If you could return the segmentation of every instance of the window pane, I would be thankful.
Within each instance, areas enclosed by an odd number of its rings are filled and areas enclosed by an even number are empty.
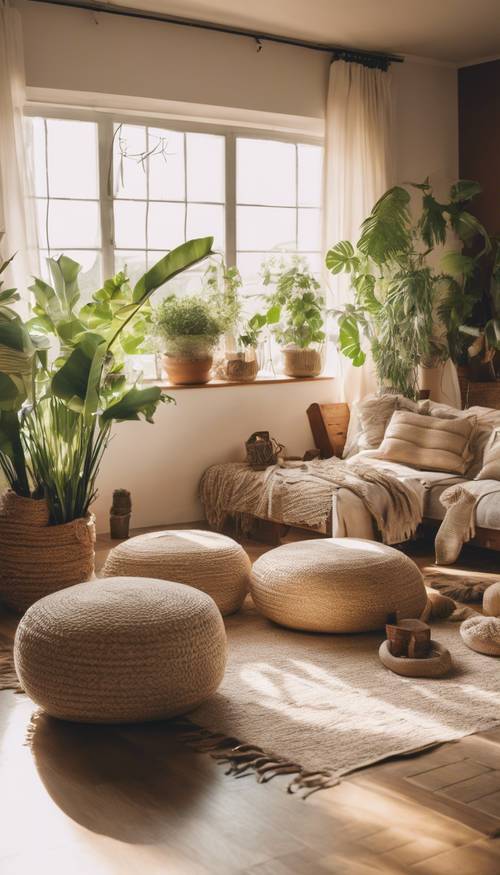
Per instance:
[[[298,214],[298,249],[305,250],[320,251],[321,247],[321,213],[319,209],[299,209]]]
[[[25,118],[26,132],[26,137],[29,149],[29,157],[31,166],[33,191],[34,196],[47,196],[46,170],[45,129],[44,119],[40,118]]]
[[[185,195],[184,146],[184,135],[180,132],[149,128],[148,132],[149,138],[149,151],[154,150],[149,158],[149,198],[163,200],[183,200]]]
[[[188,200],[192,201],[215,202],[224,203],[225,195],[225,142],[222,136],[206,134],[186,133]]]
[[[199,204],[188,204],[187,211],[187,239],[214,235],[214,248],[224,250],[225,244],[224,211],[224,207],[222,206]]]
[[[261,140],[237,138],[237,203],[246,203],[291,206],[296,204],[296,149],[294,144],[277,142],[270,140]]]
[[[146,161],[142,160],[147,152],[146,131],[145,127],[134,125],[115,126],[115,133],[113,151],[114,177],[114,185],[115,197],[122,198],[146,198],[147,192]]]
[[[149,204],[148,225],[148,246],[160,250],[166,251],[174,248],[184,242],[185,238],[184,233],[185,207],[184,203],[159,203],[153,202]]]
[[[48,200],[46,199],[37,198],[35,201],[35,205],[37,225],[38,244],[40,248],[48,248],[47,229],[47,210]]]
[[[131,284],[135,284],[146,271],[147,267],[146,253],[138,251],[115,250],[114,256],[114,267],[116,272],[124,271],[129,278]]]
[[[114,232],[115,244],[118,248],[122,248],[127,249],[131,248],[144,249],[146,245],[146,202],[116,201],[114,205],[114,222],[115,228]]]
[[[244,289],[245,293],[250,294],[261,293],[263,290],[262,280],[260,276],[260,272],[262,263],[265,259],[269,257],[269,253],[263,252],[257,253],[237,253],[237,265],[242,277],[245,288]]]
[[[300,206],[309,206],[320,207],[322,199],[322,171],[323,151],[322,147],[318,146],[302,144],[298,146],[298,200]]]
[[[315,275],[317,279],[321,282],[321,278],[324,264],[323,259],[321,253],[314,253],[309,252],[305,253],[296,253],[301,257],[305,259],[308,265],[310,271]]]
[[[239,206],[237,210],[237,249],[242,250],[270,250],[276,247],[295,248],[295,221],[296,211],[292,209],[264,207],[253,207]]]
[[[97,127],[96,123],[69,120],[47,119],[49,193],[51,197],[80,198],[99,198],[98,190]]]
[[[100,225],[99,206],[98,202],[86,201],[73,201],[49,200],[49,244],[51,249],[63,249],[69,247],[77,247],[94,248],[100,245]]]

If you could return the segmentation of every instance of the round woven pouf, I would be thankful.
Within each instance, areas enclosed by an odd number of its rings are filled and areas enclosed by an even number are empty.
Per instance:
[[[213,600],[205,594],[181,584],[151,579],[112,578],[74,586],[45,597],[30,607],[20,622],[16,635],[14,652],[15,664],[20,681],[27,694],[51,716],[77,722],[106,723],[139,722],[172,717],[188,712],[214,693],[222,679],[226,660],[226,638],[223,620]]]
[[[465,644],[471,649],[480,653],[492,656],[500,656],[500,618],[479,615],[475,615],[468,618],[461,624],[460,629],[461,636]]]
[[[388,614],[396,613],[398,619],[419,617],[426,605],[427,598],[422,576],[416,565],[401,552],[373,541],[347,538],[307,540],[284,545],[266,553],[253,564],[251,584],[251,593],[258,610],[268,618],[284,626],[305,631],[340,633],[362,632],[384,628]]]
[[[251,564],[247,554],[241,546],[230,538],[214,532],[197,530],[168,530],[141,535],[130,539],[112,549],[102,570],[102,577],[119,575],[123,576],[148,577],[180,582],[201,590],[212,597],[223,615],[231,614],[241,606],[248,590]]]

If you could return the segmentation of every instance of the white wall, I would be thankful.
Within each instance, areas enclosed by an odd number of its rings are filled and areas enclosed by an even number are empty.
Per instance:
[[[245,454],[244,441],[256,430],[267,430],[286,447],[288,455],[301,455],[314,444],[305,411],[312,402],[326,403],[333,400],[333,380],[314,382],[300,382],[283,385],[275,384],[168,390],[177,403],[163,405],[158,411],[155,424],[130,422],[117,425],[103,465],[99,483],[100,495],[94,507],[99,531],[106,530],[113,489],[124,487],[132,491],[134,527],[200,520],[203,514],[196,493],[202,472],[210,465],[219,462],[243,460]]]
[[[421,182],[429,175],[438,192],[444,192],[449,184],[458,178],[458,94],[457,69],[441,64],[408,59],[402,64],[394,64],[391,69],[393,100],[393,147],[395,182]]]
[[[221,106],[321,120],[324,113],[329,61],[327,54],[267,43],[259,54],[252,40],[133,19],[17,0],[23,19],[27,80],[32,89],[59,89],[105,95],[121,95],[135,98],[134,108],[151,98]],[[133,526],[141,526],[197,520],[202,516],[196,490],[202,472],[209,464],[242,457],[244,440],[255,430],[267,429],[294,454],[302,454],[312,443],[305,411],[309,403],[334,401],[335,383],[329,382],[265,385],[173,391],[178,407],[166,406],[158,412],[156,425],[129,423],[118,426],[103,466],[99,482],[100,496],[95,505],[99,531],[105,530],[113,488],[124,487],[132,491],[134,505]],[[410,61],[393,65],[395,180],[421,180],[428,174],[440,184],[457,176],[457,118],[456,71],[447,67]]]

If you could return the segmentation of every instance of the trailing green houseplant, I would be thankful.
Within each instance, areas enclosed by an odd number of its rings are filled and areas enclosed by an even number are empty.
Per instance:
[[[491,248],[487,244],[482,234],[475,240],[475,251],[469,248],[466,253],[449,253],[446,257],[446,265],[450,278],[450,292],[440,304],[439,311],[440,318],[446,329],[450,356],[457,365],[466,366],[470,379],[496,380],[495,360],[500,349],[500,238],[494,237],[490,238]],[[478,239],[481,243],[478,250]]]
[[[332,274],[347,273],[354,293],[354,302],[336,311],[339,333],[339,349],[356,366],[361,366],[366,358],[366,344],[370,348],[380,387],[389,387],[411,398],[418,395],[418,369],[420,365],[446,359],[449,354],[439,314],[439,304],[445,298],[461,294],[444,258],[440,269],[434,266],[433,251],[445,244],[450,231],[466,243],[478,234],[483,236],[486,248],[489,244],[486,232],[466,207],[480,189],[477,183],[462,180],[452,185],[447,202],[443,203],[436,200],[428,179],[422,183],[391,187],[377,202],[361,227],[361,236],[355,245],[349,241],[341,241],[330,249],[326,257],[326,265]],[[421,192],[420,208],[415,216],[410,207],[410,189]]]
[[[315,376],[322,372],[322,351],[326,336],[324,329],[326,316],[325,299],[320,289],[320,284],[311,272],[304,258],[293,257],[291,265],[273,257],[263,264],[263,282],[265,287],[273,285],[273,290],[267,297],[267,311],[260,315],[260,322],[271,327],[272,333],[282,349],[284,360],[284,373],[290,376]]]
[[[140,347],[149,320],[140,313],[154,291],[172,278],[205,258],[211,251],[212,237],[186,242],[159,261],[131,289],[122,273],[96,292],[89,304],[79,308],[78,264],[65,256],[49,261],[54,287],[39,279],[34,282],[35,316],[25,323],[12,306],[20,296],[12,290],[0,291],[0,464],[10,489],[0,515],[0,595],[12,606],[21,610],[45,591],[87,579],[93,563],[92,528],[87,514],[96,492],[96,479],[113,423],[143,418],[150,422],[159,403],[170,400],[156,385],[144,388],[128,384],[123,369],[123,352]],[[38,504],[46,505],[49,527],[38,533],[33,531]],[[46,552],[39,568],[31,552],[57,541],[60,549]]]
[[[218,315],[212,302],[199,296],[180,298],[174,295],[167,298],[161,303],[154,314],[155,332],[162,346],[166,371],[171,382],[178,384],[192,384],[208,382],[213,361],[213,350],[224,330],[224,320]]]

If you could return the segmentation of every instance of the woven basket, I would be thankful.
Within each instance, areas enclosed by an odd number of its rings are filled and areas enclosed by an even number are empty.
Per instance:
[[[323,367],[323,361],[321,352],[315,349],[310,348],[298,349],[283,349],[283,357],[284,363],[283,370],[285,375],[292,377],[313,377],[321,374]]]
[[[95,529],[93,516],[60,525],[48,525],[49,514],[46,501],[22,498],[9,491],[3,496],[0,506],[0,599],[9,607],[16,611],[22,612],[43,596],[91,578],[94,571],[94,555]]]

